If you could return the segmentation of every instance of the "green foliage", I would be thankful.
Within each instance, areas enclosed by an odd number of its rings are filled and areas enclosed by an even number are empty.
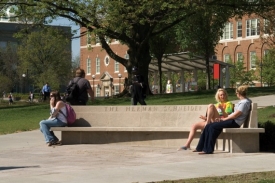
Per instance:
[[[10,107],[5,109],[1,109],[0,118],[0,134],[5,134],[18,132],[23,131],[27,131],[37,129],[39,128],[39,122],[43,119],[45,119],[49,117],[49,106],[47,105],[36,105],[34,106],[25,106],[17,108],[18,107]]]
[[[258,74],[259,78],[258,76],[259,81],[261,78],[261,73],[262,75],[262,79],[263,83],[265,83],[269,86],[274,86],[275,84],[275,78],[274,80],[275,72],[275,61],[274,63],[275,57],[275,50],[274,48],[270,50],[269,50],[267,54],[264,57],[262,62],[262,64],[260,60],[257,60],[257,70],[259,71]]]
[[[272,3],[266,3],[270,0],[263,1],[231,0],[222,0],[202,1],[198,0],[192,1],[164,0],[153,1],[141,0],[123,0],[119,1],[103,0],[82,0],[84,1],[74,0],[67,1],[61,0],[45,0],[41,1],[33,0],[16,1],[2,0],[0,3],[0,9],[6,8],[11,5],[17,5],[18,9],[15,11],[21,20],[29,22],[41,24],[48,23],[58,17],[64,17],[78,24],[82,27],[86,27],[89,31],[98,35],[103,49],[105,49],[111,58],[125,66],[129,74],[131,74],[131,66],[139,66],[141,74],[145,77],[145,82],[148,82],[148,68],[151,59],[149,41],[152,37],[165,31],[176,25],[183,20],[188,20],[192,23],[193,17],[212,18],[213,13],[212,10],[219,16],[217,20],[220,20],[220,16],[227,19],[233,15],[226,11],[233,9],[235,14],[248,13],[254,12],[267,11],[269,7],[272,7]],[[129,47],[128,51],[130,59],[126,59],[117,55],[106,41],[105,36],[110,38],[119,40]],[[213,28],[207,31],[201,31],[199,35],[206,35],[202,37],[206,39],[208,35],[213,40],[215,33]],[[209,41],[210,46],[203,44],[205,48],[209,47],[213,50],[212,45],[214,41]],[[204,24],[201,18],[199,19],[208,29],[210,24]],[[209,18],[204,21],[209,23]],[[200,32],[194,28],[194,32]],[[216,27],[218,31],[221,27]],[[197,43],[201,43],[199,38]],[[207,55],[212,54],[207,52]],[[207,15],[201,14],[202,12]],[[215,26],[210,27],[215,28]]]
[[[48,27],[38,31],[33,31],[29,34],[23,34],[22,32],[16,36],[22,39],[21,43],[18,49],[18,53],[20,60],[20,71],[29,70],[29,79],[37,86],[43,86],[47,81],[53,89],[59,90],[60,85],[67,83],[70,77],[71,69],[71,54],[68,47],[70,40],[66,34],[62,31],[58,29]]]
[[[17,72],[18,58],[16,53],[17,51],[17,45],[13,42],[8,42],[7,47],[5,48],[0,48],[0,66],[1,64],[0,71],[0,92],[3,91],[10,92],[15,84],[17,84],[19,79],[18,80],[19,76]]]
[[[236,87],[242,85],[246,85],[253,86],[254,84],[254,82],[253,81],[257,79],[256,75],[255,74],[255,70],[252,69],[247,71],[245,66],[243,62],[238,60],[235,64],[233,63],[231,59],[230,59],[228,63],[233,64],[234,64],[234,67],[230,67],[229,69],[230,75],[230,83],[231,87]]]
[[[150,49],[151,55],[157,59],[158,63],[158,73],[159,79],[157,80],[162,81],[163,79],[162,70],[161,65],[163,60],[163,56],[164,54],[173,53],[177,52],[175,41],[174,29],[170,29],[169,31],[166,31],[151,38],[150,41]],[[165,82],[160,82],[158,83],[160,87],[159,90],[160,93],[164,93],[162,92],[166,90],[163,90],[163,87],[164,88],[162,84],[167,82],[167,81]]]
[[[1,91],[0,95],[2,95],[3,92],[7,93],[10,92],[12,87],[13,87],[13,83],[11,79],[8,77],[1,74],[0,77],[0,93]]]

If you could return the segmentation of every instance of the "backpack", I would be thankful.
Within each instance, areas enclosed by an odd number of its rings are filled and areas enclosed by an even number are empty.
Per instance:
[[[70,105],[66,103],[64,103],[66,108],[67,116],[60,110],[61,114],[63,114],[63,116],[65,116],[67,120],[67,125],[70,126],[76,121],[76,114],[74,110],[71,106],[72,105]]]
[[[67,94],[66,95],[65,100],[71,104],[75,102],[78,98],[79,97],[80,89],[77,83],[78,83],[78,81],[82,78],[78,78],[75,83],[74,80],[71,80],[70,84],[68,85],[66,90]]]

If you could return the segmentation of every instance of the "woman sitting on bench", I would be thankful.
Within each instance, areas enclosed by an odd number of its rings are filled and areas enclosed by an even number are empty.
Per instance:
[[[235,105],[233,113],[224,118],[217,118],[214,123],[207,124],[204,129],[203,133],[202,133],[198,144],[195,151],[193,152],[199,152],[199,154],[211,154],[213,153],[215,144],[218,137],[224,128],[240,128],[240,127],[245,121],[246,120],[249,113],[252,101],[246,97],[247,91],[247,86],[241,86],[236,89],[236,94],[240,101]]]
[[[179,148],[178,150],[185,150],[190,149],[190,145],[195,135],[195,132],[200,129],[203,130],[206,125],[211,123],[215,121],[216,118],[223,118],[228,116],[228,114],[231,114],[233,110],[233,104],[229,101],[228,100],[228,95],[225,89],[219,88],[216,93],[215,98],[217,102],[214,106],[214,104],[209,104],[207,109],[206,116],[202,116],[202,114],[200,117],[203,121],[198,122],[192,125],[191,129],[189,133],[188,139],[185,145]]]

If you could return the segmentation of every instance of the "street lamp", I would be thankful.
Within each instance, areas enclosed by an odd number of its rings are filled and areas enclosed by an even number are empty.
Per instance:
[[[261,59],[260,67],[261,71],[260,72],[261,84],[261,88],[263,86],[262,81],[262,68],[263,66],[262,61]]]
[[[121,76],[123,76],[119,73],[118,75],[119,79],[119,94],[120,92],[120,86]]]
[[[226,68],[223,68],[222,71],[223,75],[222,76],[222,86],[220,85],[221,88],[225,88],[227,87],[226,84],[223,84],[227,82],[223,80],[227,78],[223,76],[225,75],[223,74],[226,74]],[[225,86],[226,87],[224,87],[224,86]]]
[[[26,74],[22,74],[23,79],[22,86],[22,93],[25,93],[25,87],[24,80],[26,79],[24,79],[26,76]]]
[[[94,90],[94,83],[95,75],[92,75],[93,81],[93,85],[92,89]],[[94,92],[95,94],[95,91]]]

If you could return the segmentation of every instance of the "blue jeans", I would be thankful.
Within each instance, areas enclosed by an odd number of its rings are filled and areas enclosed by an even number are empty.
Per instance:
[[[52,118],[54,119],[49,119],[40,121],[40,130],[43,134],[45,138],[46,142],[47,143],[53,141],[58,141],[58,138],[54,135],[53,131],[50,131],[50,128],[53,127],[63,127],[67,125],[67,124],[63,122],[56,118]]]

